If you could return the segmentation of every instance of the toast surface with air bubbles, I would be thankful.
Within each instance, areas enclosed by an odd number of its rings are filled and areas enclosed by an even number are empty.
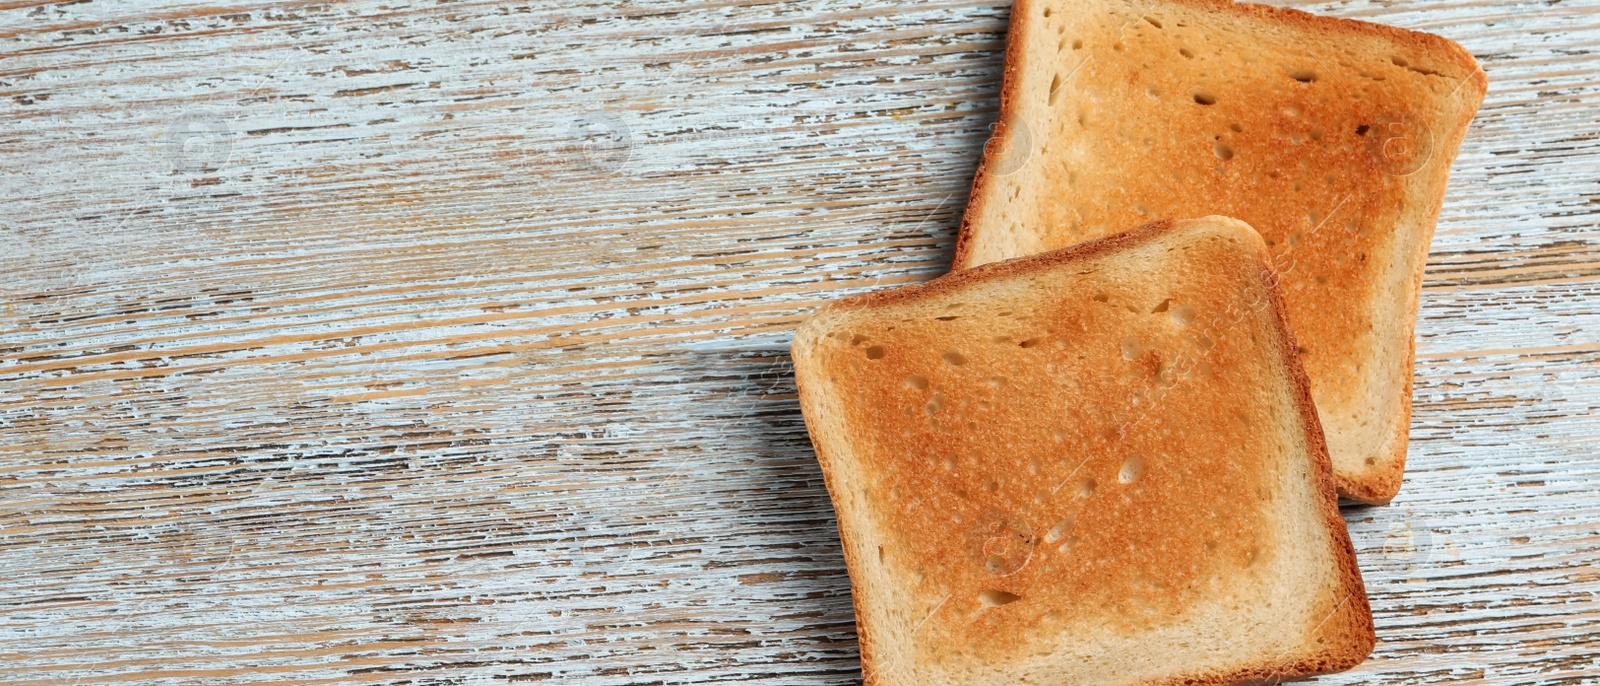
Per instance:
[[[1213,218],[1156,224],[1075,247],[963,271],[923,284],[846,299],[817,311],[799,328],[792,349],[802,409],[834,503],[851,576],[866,684],[1222,684],[1348,669],[1373,647],[1371,615],[1335,494],[1327,453],[1258,235],[1241,221]]]
[[[1013,9],[998,125],[978,171],[960,234],[953,269],[1059,248],[1163,217],[1234,216],[1254,226],[1267,240],[1322,421],[1341,493],[1366,503],[1388,502],[1401,486],[1409,428],[1414,330],[1423,267],[1454,156],[1485,92],[1486,78],[1471,55],[1446,39],[1424,33],[1227,0],[1018,0]]]

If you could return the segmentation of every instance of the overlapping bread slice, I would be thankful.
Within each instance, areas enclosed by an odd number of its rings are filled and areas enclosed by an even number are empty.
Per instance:
[[[1269,273],[1263,269],[1261,238],[1241,221],[1213,218],[1156,224],[1076,247],[950,274],[932,282],[845,299],[819,310],[800,327],[792,347],[803,412],[834,503],[853,587],[866,684],[1218,684],[1339,670],[1362,661],[1374,644],[1371,616],[1335,494],[1324,443]]]
[[[1414,329],[1421,276],[1452,160],[1485,91],[1485,76],[1469,53],[1445,38],[1393,28],[1226,0],[1018,0],[1013,9],[998,127],[977,174],[953,265],[957,269],[1070,245],[1161,217],[1234,216],[1255,226],[1272,246],[1287,306],[1322,419],[1341,493],[1364,502],[1385,503],[1400,489],[1409,427]]]

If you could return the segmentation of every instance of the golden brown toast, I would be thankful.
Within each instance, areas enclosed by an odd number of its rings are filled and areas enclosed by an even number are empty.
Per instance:
[[[1233,216],[1260,230],[1270,248],[1328,441],[1340,493],[1366,503],[1387,503],[1401,486],[1409,427],[1414,330],[1422,272],[1452,160],[1485,92],[1486,78],[1469,52],[1444,38],[1395,28],[1225,0],[1018,0],[1013,9],[998,125],[976,176],[954,259],[953,270],[1079,243],[1161,217]]]
[[[1237,219],[1209,218],[1156,224],[1071,248],[974,268],[921,284],[841,300],[813,314],[799,328],[792,349],[802,409],[834,503],[853,586],[865,679],[868,685],[985,684],[1216,684],[1293,677],[1347,668],[1363,660],[1375,642],[1370,611],[1335,494],[1326,448],[1258,234]]]

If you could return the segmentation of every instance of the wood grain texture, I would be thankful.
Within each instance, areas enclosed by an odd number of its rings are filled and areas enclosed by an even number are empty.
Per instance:
[[[821,301],[940,274],[995,107],[1007,6],[980,2],[515,4],[498,2],[60,3],[11,0],[0,8],[0,558],[0,682],[20,684],[852,683],[859,678],[850,597],[831,510],[798,411],[785,347],[797,318]],[[1490,74],[1490,94],[1457,159],[1423,291],[1409,475],[1391,507],[1345,509],[1378,621],[1379,649],[1363,667],[1320,683],[1600,684],[1600,132],[1600,2],[1350,1],[1296,7],[1438,32],[1467,45]]]

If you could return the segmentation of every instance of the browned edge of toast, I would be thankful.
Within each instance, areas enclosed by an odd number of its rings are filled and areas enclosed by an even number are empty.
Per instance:
[[[1270,267],[1271,257],[1264,244],[1258,251],[1262,279],[1265,283],[1275,328],[1292,384],[1296,409],[1300,414],[1311,444],[1318,489],[1322,497],[1325,522],[1341,545],[1336,560],[1347,596],[1335,604],[1319,628],[1330,627],[1334,636],[1351,641],[1346,647],[1337,639],[1326,644],[1326,657],[1306,659],[1285,669],[1231,676],[1218,684],[1260,679],[1267,683],[1280,676],[1306,676],[1340,671],[1351,668],[1365,660],[1375,646],[1375,627],[1353,545],[1338,505],[1339,494],[1330,456],[1310,388],[1310,382],[1297,353],[1298,345],[1288,320],[1281,292],[1278,287],[1279,277]],[[1342,613],[1350,623],[1344,626],[1338,624]]]

